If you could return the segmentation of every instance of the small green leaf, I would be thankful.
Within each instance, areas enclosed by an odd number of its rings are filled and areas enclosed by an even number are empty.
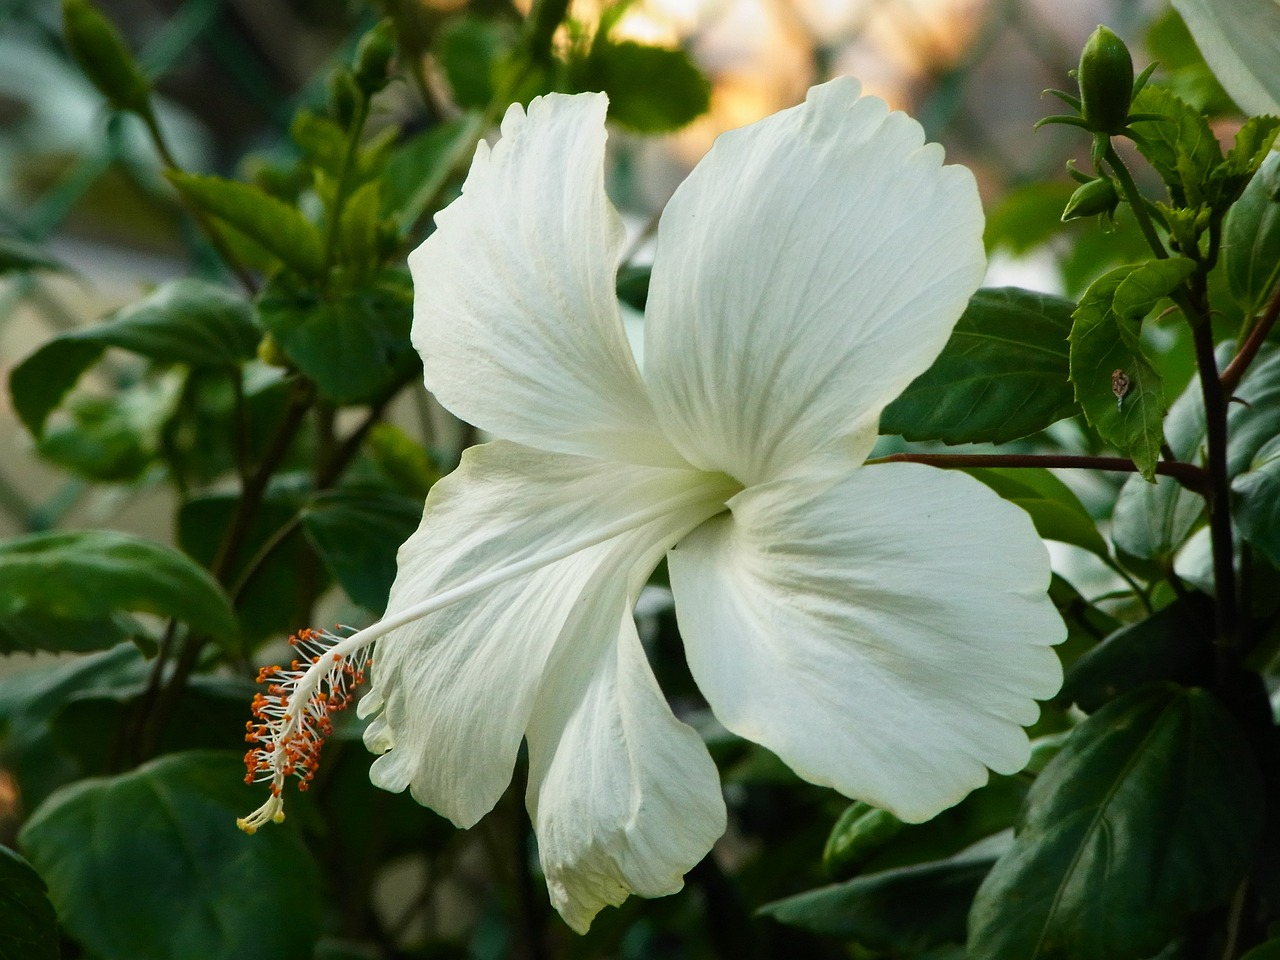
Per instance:
[[[941,945],[964,942],[965,922],[974,893],[993,863],[987,857],[925,864],[862,876],[846,882],[812,890],[764,905],[758,912],[782,923],[815,933],[855,941],[869,950],[886,952],[896,956],[912,956]]]
[[[941,440],[947,443],[982,442],[1000,443],[1034,433],[1077,411],[1068,376],[1068,342],[1073,304],[1059,297],[1015,288],[980,289],[971,300],[938,359],[882,413],[880,433],[899,433],[911,440]]]
[[[1266,160],[1228,213],[1225,222],[1222,249],[1224,267],[1232,297],[1248,316],[1258,312],[1270,297],[1280,273],[1280,153]]]
[[[90,394],[77,394],[67,406],[66,416],[46,429],[37,446],[40,456],[77,475],[93,481],[127,483],[139,480],[158,456],[164,427],[174,415],[180,395],[181,382],[174,377],[140,382],[112,397],[101,397]]]
[[[1166,406],[1160,375],[1147,356],[1141,342],[1142,319],[1194,271],[1194,262],[1180,258],[1154,261],[1111,271],[1092,283],[1074,313],[1070,339],[1070,368],[1076,396],[1087,418],[1103,438],[1131,456],[1145,480],[1153,480],[1164,437],[1162,424]]]
[[[512,23],[473,16],[462,16],[449,21],[435,34],[433,52],[449,84],[455,104],[463,108],[485,109],[495,95],[501,64],[515,49],[520,34]]]
[[[1213,602],[1200,593],[1192,593],[1144,620],[1121,628],[1084,654],[1067,669],[1064,685],[1056,700],[1061,703],[1074,703],[1090,714],[1117,697],[1155,681],[1175,681],[1189,686],[1203,684],[1212,678],[1214,622]]]
[[[575,91],[600,90],[609,95],[609,118],[632,129],[648,133],[666,132],[681,128],[706,111],[710,103],[710,83],[685,51],[646,46],[630,41],[617,43],[598,37],[586,59],[570,66]]]
[[[224,592],[204,569],[174,549],[149,540],[110,531],[58,532],[25,535],[0,543],[0,617],[33,612],[55,617],[85,620],[105,618],[122,609],[180,619],[197,631],[230,642],[237,634],[235,616]]]
[[[340,263],[362,272],[374,269],[381,258],[379,235],[380,225],[381,183],[375,179],[362,184],[347,199],[343,206],[337,245]]]
[[[1149,83],[1133,101],[1132,112],[1136,114],[1157,114],[1165,119],[1135,122],[1131,127],[1138,136],[1136,143],[1139,150],[1166,183],[1175,204],[1195,206],[1201,202],[1212,172],[1223,160],[1221,149],[1205,117],[1169,90]]]
[[[263,292],[259,304],[260,320],[294,364],[312,379],[323,394],[336,404],[352,404],[370,401],[409,378],[419,362],[408,338],[412,315],[412,285],[406,271],[387,270],[370,286],[326,297],[278,279]]]
[[[33,435],[39,437],[48,416],[89,367],[97,361],[107,347],[123,349],[158,362],[186,364],[196,367],[232,367],[253,356],[260,334],[252,320],[252,308],[244,299],[217,285],[191,278],[168,282],[142,300],[109,315],[102,323],[67,333],[51,340],[15,368],[9,381],[16,411]]]
[[[1170,684],[1144,688],[1112,701],[1079,726],[1033,784],[1014,846],[998,861],[977,894],[970,919],[969,955],[991,960],[1139,960],[1153,955],[1182,931],[1193,914],[1225,902],[1252,865],[1263,822],[1263,788],[1257,763],[1237,722],[1206,690],[1187,690]]]
[[[269,960],[310,955],[323,915],[319,871],[297,832],[287,824],[250,838],[236,830],[235,819],[253,799],[242,783],[243,767],[233,753],[191,752],[164,756],[124,775],[80,781],[57,792],[38,808],[19,835],[22,847],[48,884],[51,898],[66,929],[102,960]]]
[[[346,130],[332,119],[301,108],[295,115],[290,127],[290,137],[302,152],[307,161],[315,168],[335,181],[340,177],[347,153],[349,138]]]
[[[1095,522],[1069,487],[1047,470],[1020,468],[979,468],[967,471],[1009,501],[1018,505],[1029,513],[1041,537],[1077,546],[1105,559],[1109,559],[1109,552]]]
[[[314,280],[323,273],[325,266],[324,242],[319,230],[296,209],[255,186],[217,177],[170,171],[166,174],[182,194],[192,203],[230,226],[304,278]]]
[[[1238,475],[1232,483],[1232,490],[1236,499],[1234,518],[1241,535],[1268,558],[1276,567],[1280,569],[1280,435],[1263,446],[1248,470]]]
[[[12,236],[0,236],[0,275],[12,272],[20,272],[39,269],[50,270],[66,270],[65,266],[40,247]]]
[[[60,956],[58,924],[54,909],[48,898],[44,882],[23,858],[7,847],[0,845],[0,960],[57,960]]]
[[[302,512],[302,523],[310,541],[333,575],[354,602],[378,613],[385,607],[387,596],[396,574],[396,551],[418,526],[422,512],[422,501],[392,493],[351,488],[316,494]]]
[[[479,112],[437,124],[390,153],[381,181],[383,185],[383,215],[394,216],[402,235],[410,232],[422,217],[443,205],[442,190],[454,174],[462,171],[475,150],[477,140],[482,132]]]

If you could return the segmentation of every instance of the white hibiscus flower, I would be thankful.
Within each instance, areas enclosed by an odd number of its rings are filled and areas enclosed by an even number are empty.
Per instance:
[[[699,735],[674,716],[655,681],[630,615],[640,589],[665,555],[690,669],[715,714],[728,730],[771,749],[803,777],[919,822],[986,782],[988,771],[1015,772],[1029,759],[1024,729],[1062,680],[1053,645],[1065,631],[1047,596],[1048,556],[1025,513],[966,476],[908,463],[864,466],[882,409],[937,356],[983,274],[982,215],[973,177],[925,141],[919,125],[843,78],[813,89],[804,104],[722,137],[670,201],[661,220],[646,316],[643,372],[628,347],[613,287],[624,231],[604,191],[605,97],[549,95],[508,111],[497,146],[480,145],[460,199],[438,216],[439,229],[409,258],[417,292],[413,338],[424,359],[427,385],[449,410],[502,439],[473,448],[428,497],[420,530],[404,544],[385,619],[290,673],[263,710],[265,745],[250,766],[274,787],[272,799],[243,824],[251,830],[280,812],[279,789],[287,772],[307,774],[330,701],[372,640],[378,640],[372,690],[362,702],[376,785],[412,795],[465,828],[489,812],[509,784],[522,739],[529,744],[528,802],[553,903],[574,930],[585,931],[603,905],[674,892],[723,831],[726,817],[716,770]]]

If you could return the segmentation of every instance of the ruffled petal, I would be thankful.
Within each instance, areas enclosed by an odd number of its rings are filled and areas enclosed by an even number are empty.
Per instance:
[[[518,104],[510,107],[502,124],[502,139],[493,147],[480,143],[460,198],[436,216],[438,230],[408,257],[415,288],[413,341],[423,358],[426,384],[444,406],[460,417],[500,437],[545,450],[678,467],[681,463],[657,428],[646,391],[624,334],[615,292],[616,267],[625,237],[622,223],[606,196],[603,179],[606,97],[590,94],[578,96],[549,95],[530,102],[527,116]]]
[[[1251,114],[1280,114],[1280,72],[1276,69],[1280,60],[1280,4],[1275,0],[1173,0],[1173,5],[1182,16],[1205,60],[1219,81],[1239,106]]]
[[[637,582],[628,596],[626,572],[601,569],[596,582],[584,592],[585,602],[565,629],[566,635],[607,639],[604,644],[562,644],[540,690],[528,731],[530,770],[527,798],[552,903],[574,930],[584,933],[601,907],[620,904],[628,895],[663,896],[680,890],[685,873],[699,862],[724,830],[726,817],[716,768],[698,734],[674,717],[656,682],[639,641],[631,613]],[[635,570],[647,570],[659,556],[653,552]]]
[[[458,469],[431,489],[420,528],[402,547],[385,618],[390,619],[433,596],[502,569],[525,563],[528,570],[393,630],[377,642],[370,693],[361,702],[361,715],[379,714],[366,731],[366,744],[381,754],[370,770],[374,784],[396,792],[409,787],[416,799],[462,826],[471,826],[493,806],[509,782],[519,746],[557,643],[599,649],[600,639],[564,631],[599,568],[627,569],[724,507],[724,489],[715,489],[715,480],[694,472],[623,464],[540,451],[501,441],[469,449]],[[607,640],[614,641],[620,604],[609,619]]]
[[[891,811],[905,821],[922,821],[955,803],[987,780],[987,768],[1010,774],[1024,767],[1030,752],[1023,727],[1038,718],[1037,700],[1052,696],[1061,684],[1061,665],[1049,646],[1065,638],[1065,627],[1045,592],[1050,576],[1047,553],[1026,514],[968,476],[905,463],[862,467],[835,486],[787,481],[749,489],[730,501],[731,516],[713,518],[672,550],[669,560],[677,613],[693,676],[725,727],[774,751],[803,778]]]
[[[669,202],[660,224],[647,308],[644,374],[663,428],[689,463],[733,475],[748,485],[778,476],[799,462],[828,452],[861,461],[872,443],[881,409],[932,363],[983,275],[982,212],[973,176],[961,166],[942,166],[942,147],[925,143],[921,125],[872,97],[860,97],[856,81],[841,78],[810,90],[806,103],[721,137]]]

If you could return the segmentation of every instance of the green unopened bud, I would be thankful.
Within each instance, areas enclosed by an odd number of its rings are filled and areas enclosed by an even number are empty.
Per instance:
[[[331,116],[344,129],[349,128],[356,115],[360,103],[366,96],[357,85],[354,75],[349,70],[339,69],[328,80],[328,109]]]
[[[389,64],[396,51],[396,44],[394,27],[391,20],[382,20],[362,38],[357,48],[354,66],[354,77],[356,85],[368,96],[382,89],[387,84]]]
[[[1062,222],[1098,215],[1112,216],[1120,201],[1120,197],[1112,181],[1105,177],[1089,180],[1077,188],[1069,200],[1061,216]]]
[[[1133,95],[1134,77],[1132,61],[1129,51],[1121,38],[1108,28],[1100,24],[1089,38],[1082,52],[1077,74],[1077,80],[1081,94],[1081,113],[1089,129],[1110,135],[1119,134],[1125,128]]]
[[[904,824],[891,813],[871,806],[862,801],[856,801],[846,809],[833,828],[823,854],[823,861],[829,873],[836,876],[847,874],[882,848],[902,831]]]
[[[122,38],[111,22],[86,0],[63,0],[62,6],[65,38],[69,50],[86,76],[114,107],[147,116],[150,112],[151,83],[142,72]]]

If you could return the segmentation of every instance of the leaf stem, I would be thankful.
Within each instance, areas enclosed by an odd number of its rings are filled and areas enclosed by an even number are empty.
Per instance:
[[[1234,393],[1245,373],[1253,361],[1272,329],[1280,312],[1280,286],[1277,286],[1264,314],[1258,323],[1254,326],[1234,357],[1223,370],[1219,378],[1224,396],[1228,398]]]
[[[1158,234],[1146,206],[1146,202],[1137,187],[1128,168],[1116,151],[1113,144],[1109,143],[1103,157],[1121,186],[1121,192],[1128,203],[1149,246],[1157,259],[1167,259],[1169,255]]]
[[[943,468],[994,467],[1091,469],[1115,472],[1139,472],[1136,464],[1128,458],[1076,455],[1038,454],[965,454],[897,453],[869,460],[867,464],[894,462],[920,463]],[[1203,492],[1209,479],[1205,470],[1193,464],[1177,461],[1161,461],[1156,464],[1156,474],[1172,477],[1185,487],[1196,492]]]

